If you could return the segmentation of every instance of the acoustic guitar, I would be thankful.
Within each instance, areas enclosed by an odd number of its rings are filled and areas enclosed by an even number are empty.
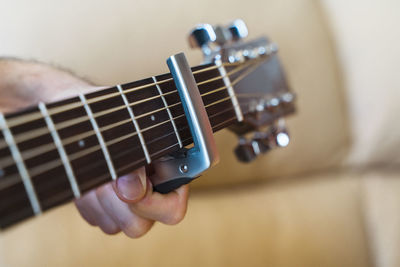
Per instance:
[[[0,114],[0,225],[2,229],[79,197],[89,190],[115,179],[145,165],[150,172],[155,191],[167,193],[193,180],[218,162],[218,154],[213,137],[214,132],[227,128],[240,136],[235,152],[240,161],[249,162],[257,156],[277,147],[286,147],[290,141],[282,118],[294,112],[294,94],[290,91],[277,56],[277,46],[264,37],[246,42],[247,28],[242,20],[236,20],[227,26],[198,25],[189,36],[190,46],[202,48],[204,56],[204,63],[190,68],[183,54],[174,55],[166,61],[171,72],[78,96],[53,103],[43,103],[11,114]]]

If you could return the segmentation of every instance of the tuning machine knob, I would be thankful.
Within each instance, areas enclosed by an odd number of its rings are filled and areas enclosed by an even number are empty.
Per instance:
[[[231,42],[235,42],[240,40],[248,36],[248,30],[246,25],[242,19],[236,19],[231,23],[226,26],[215,25],[213,26],[209,24],[199,24],[190,32],[189,37],[189,44],[191,48],[200,48],[203,52],[203,54],[207,57],[215,51],[219,51],[219,48],[227,43]]]
[[[280,119],[277,124],[276,126],[272,126],[270,130],[271,133],[270,134],[273,140],[274,146],[279,147],[286,147],[288,146],[290,142],[290,138],[289,134],[285,125],[285,121],[282,119]]]
[[[252,139],[247,139],[244,137],[239,137],[239,143],[235,149],[235,153],[238,160],[242,162],[248,163],[254,160],[258,155],[268,153],[272,148],[284,147],[289,146],[290,138],[285,126],[283,120],[279,120],[277,125],[272,126],[266,131],[261,131],[255,132]]]
[[[211,45],[213,43],[217,40],[217,37],[214,29],[212,25],[208,24],[198,24],[191,32],[189,36],[189,44],[191,48],[201,48],[204,54],[207,55],[211,54],[212,50]]]
[[[282,130],[274,133],[274,142],[277,147],[287,147],[289,145],[290,141],[290,137],[287,131],[286,130]]]
[[[240,137],[239,142],[237,146],[234,150],[236,156],[239,161],[246,163],[248,163],[252,161],[256,158],[259,153],[257,147],[253,145],[257,144],[253,144],[252,140],[249,140],[244,137]]]
[[[243,20],[239,19],[237,19],[235,20],[227,26],[227,28],[231,35],[231,37],[233,41],[237,41],[242,39],[248,36],[248,29],[246,25]]]
[[[267,132],[268,133],[262,132],[256,132],[253,137],[252,142],[255,144],[252,146],[257,145],[258,154],[264,154],[270,150],[272,149],[271,142],[272,141],[271,134]]]

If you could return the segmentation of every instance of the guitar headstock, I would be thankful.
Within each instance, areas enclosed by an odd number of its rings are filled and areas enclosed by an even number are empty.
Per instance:
[[[289,143],[290,138],[284,122],[284,117],[294,112],[295,108],[294,104],[295,96],[290,90],[285,77],[284,72],[277,57],[278,47],[268,39],[263,37],[250,41],[244,41],[249,32],[243,20],[236,20],[227,26],[212,26],[208,24],[200,24],[192,31],[189,37],[190,46],[201,48],[205,63],[223,64],[232,86],[238,105],[243,116],[242,120],[229,128],[239,135],[239,144],[236,148],[235,152],[239,160],[245,162],[250,162],[258,155],[266,152],[275,147],[286,147]]]

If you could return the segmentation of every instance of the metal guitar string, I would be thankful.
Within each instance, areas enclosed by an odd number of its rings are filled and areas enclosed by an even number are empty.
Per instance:
[[[19,135],[23,137],[18,138],[18,134],[14,136],[17,143],[19,143],[48,133],[47,127],[42,127],[31,131],[29,134],[23,133]],[[57,125],[56,130],[60,130],[76,124],[90,119],[86,116],[81,117],[66,121]],[[161,98],[161,97],[175,93],[177,93],[177,89],[172,91],[168,92],[161,95],[158,95],[131,103],[130,106],[133,106],[147,102],[152,100]],[[120,106],[93,114],[95,118],[126,108],[125,104]],[[102,100],[109,99],[115,96],[119,96],[119,93],[115,93],[108,95],[87,100],[88,104],[97,102]],[[228,77],[242,70],[251,64],[245,64],[227,73]],[[134,90],[139,90],[148,87],[154,86],[156,83],[155,83],[149,85],[132,88],[123,92],[128,93]],[[196,85],[201,85],[210,82],[223,78],[223,76],[219,76],[199,83]],[[59,110],[56,112],[51,112],[51,109],[49,109],[49,115],[53,115],[63,111],[68,111],[68,109]],[[5,142],[0,141],[1,147],[0,145],[0,149],[6,148],[7,146]],[[171,79],[164,80],[157,83],[158,84],[171,80]],[[211,67],[203,70],[203,72],[210,70]],[[79,104],[82,108],[81,102],[77,103],[72,104]],[[68,105],[59,108],[64,108],[68,106]],[[217,88],[221,90],[225,88]],[[97,100],[91,102],[90,100]],[[164,107],[163,110],[167,108],[168,107]],[[201,73],[198,70],[197,73]],[[249,62],[252,63],[257,63],[255,62]],[[157,110],[156,112],[161,110]],[[10,125],[9,120],[8,123]]]
[[[8,120],[9,128],[14,127],[27,122],[37,119],[42,119],[40,111],[36,111],[36,112],[25,116],[22,118],[15,118]],[[61,107],[57,107],[50,109],[49,116],[54,115],[64,111],[67,111],[79,107],[83,107],[83,103],[77,102],[75,103],[68,104]],[[173,80],[173,78],[169,78],[164,80],[153,83],[126,89],[125,92],[128,93],[154,86],[155,84],[159,85]],[[88,104],[91,104],[117,96],[120,94],[116,92],[116,93],[109,94],[102,96],[95,97],[88,100]],[[218,68],[217,66],[212,66],[207,68],[199,70],[193,72],[193,74],[197,74],[209,71]],[[234,63],[225,63],[224,66],[233,66],[243,64],[239,62]],[[113,88],[111,87],[106,89]]]
[[[54,150],[54,143],[48,143],[50,144],[43,145],[24,152],[21,154],[25,155],[29,153],[34,155],[28,155],[32,157],[50,151]],[[80,135],[67,138],[68,142],[63,142],[63,145],[68,145],[87,137],[94,135],[94,131],[92,130],[87,132],[81,133]],[[110,125],[100,128],[101,131],[112,129],[125,123],[130,122],[130,118],[126,120]],[[6,168],[12,166],[14,161],[9,157],[0,161],[2,163],[6,162],[11,165],[9,165],[2,168]],[[158,124],[154,125],[149,129],[147,128],[142,130],[141,132],[144,132],[153,128],[161,125],[170,121],[171,120],[166,120]],[[228,100],[231,97],[226,97],[208,105],[209,106]],[[212,93],[217,92],[227,87],[222,87],[206,93],[201,96],[206,95]],[[158,110],[146,113],[136,117],[139,118],[150,115],[150,114],[158,112]],[[242,75],[242,77],[239,77],[232,82],[232,84],[235,84],[246,75]],[[182,103],[178,102],[167,107],[171,107]],[[252,67],[255,68],[259,65],[254,66]],[[134,132],[135,136],[138,133]],[[163,110],[167,108],[164,106]],[[250,71],[253,69],[249,69]],[[29,159],[31,158],[26,158]]]
[[[53,161],[42,164],[32,169],[30,169],[30,173],[32,177],[48,171],[57,167],[64,166],[60,163],[61,161],[57,159]],[[4,189],[17,183],[21,182],[18,175],[13,175],[7,179],[0,181],[0,190]],[[80,155],[75,155],[74,160],[101,149],[100,146],[94,146],[89,149],[75,153]],[[139,146],[135,146],[124,151],[114,156],[114,158],[119,158],[124,155],[139,148]],[[180,143],[176,143],[151,154],[151,156],[157,155],[170,148],[179,144]],[[167,134],[152,140],[148,143],[149,145],[170,135],[174,134],[174,131]],[[127,139],[137,134],[136,132],[120,137],[118,141],[123,141],[121,140]],[[233,109],[233,107],[222,111],[212,115],[210,118],[220,115]],[[236,119],[233,117],[224,121],[219,124],[212,127],[214,130],[222,124],[229,122],[231,120]],[[141,159],[127,165],[122,168],[122,169],[126,168],[144,160],[145,159]],[[43,166],[47,168],[46,170],[40,170],[32,175],[32,170],[39,169],[43,168]],[[192,136],[181,141],[185,142],[192,139]],[[95,164],[95,166],[102,163],[97,162],[90,165],[93,168]],[[177,130],[181,131],[189,127],[185,126]],[[110,145],[110,141],[105,144]],[[177,117],[185,116],[183,114]],[[121,168],[116,170],[120,171]],[[85,153],[79,153],[83,151]]]
[[[72,154],[72,160],[78,159],[78,158],[98,150],[100,149],[100,146],[95,146],[88,149]],[[138,133],[136,132],[129,134],[107,142],[107,146],[121,141],[136,135]],[[61,165],[58,163],[56,167],[55,164],[60,162],[60,159],[53,162],[42,164],[34,168],[35,169],[40,168],[46,166],[52,165],[51,168],[41,172],[42,173]],[[160,123],[151,126],[142,130],[144,132],[151,129],[159,126],[170,121],[171,120],[167,120]],[[210,104],[205,107],[207,107],[223,102],[230,99],[232,97],[226,97]],[[248,74],[243,75],[243,74],[233,81],[232,84],[235,84]],[[259,66],[257,65],[246,71],[246,73],[250,72]],[[212,91],[213,92],[219,91],[223,88],[219,88]],[[185,115],[183,114],[172,119],[175,119],[179,118]],[[162,150],[152,154],[158,154],[165,150],[165,149]],[[217,113],[209,117],[211,118],[220,114]],[[210,91],[204,94],[210,94]],[[137,147],[130,149],[131,150],[136,149]],[[32,176],[39,175],[37,174],[33,174]],[[7,184],[11,183],[11,181],[8,181]],[[180,104],[180,102],[173,104]],[[142,114],[145,115],[150,115],[148,114]],[[229,119],[231,120],[235,118]],[[170,133],[169,135],[174,133]],[[90,132],[93,133],[93,131]],[[245,67],[241,68],[242,69]],[[227,122],[222,122],[225,123]],[[183,129],[178,129],[181,130]],[[11,179],[6,179],[9,180]]]
[[[54,143],[48,143],[50,144],[43,145],[24,152],[21,154],[25,155],[29,153],[31,157],[50,151],[54,149]],[[68,145],[87,137],[93,135],[94,131],[92,129],[91,131],[85,132],[77,136],[69,137],[67,142],[63,142],[63,145]],[[181,104],[181,102],[178,102],[163,108],[143,114],[136,117],[139,118],[144,117],[168,108]],[[101,131],[108,130],[126,123],[130,122],[130,119],[113,124],[112,125],[108,125],[100,129]],[[208,94],[214,93],[226,88],[227,87],[221,87],[206,93],[205,93],[200,96],[210,95]],[[2,159],[0,162],[4,164],[5,161],[9,161],[7,163],[12,165],[13,162],[11,158],[6,159]],[[235,84],[245,76],[248,74],[237,77],[232,83]],[[230,99],[230,97],[226,97],[226,98],[218,100],[218,101],[211,104],[216,104]],[[152,128],[170,121],[171,120],[166,120],[166,121],[159,123],[159,125],[153,125]],[[43,149],[40,152],[39,149]],[[5,168],[10,167],[6,166]],[[134,104],[137,102],[133,103]],[[31,158],[26,158],[29,159]]]

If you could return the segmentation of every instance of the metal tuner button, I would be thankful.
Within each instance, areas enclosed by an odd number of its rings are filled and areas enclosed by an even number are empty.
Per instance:
[[[252,141],[249,141],[244,138],[240,138],[239,143],[235,149],[234,151],[237,158],[240,162],[248,163],[253,161],[257,156],[259,153],[258,144]]]
[[[232,35],[232,39],[233,41],[237,41],[244,38],[248,36],[248,30],[246,25],[243,20],[239,19],[237,19],[227,26],[227,28],[231,34]]]
[[[209,24],[199,24],[190,32],[189,39],[189,44],[191,48],[201,48],[205,54],[209,54],[211,51],[210,44],[216,41],[217,37],[215,32],[213,26]]]

